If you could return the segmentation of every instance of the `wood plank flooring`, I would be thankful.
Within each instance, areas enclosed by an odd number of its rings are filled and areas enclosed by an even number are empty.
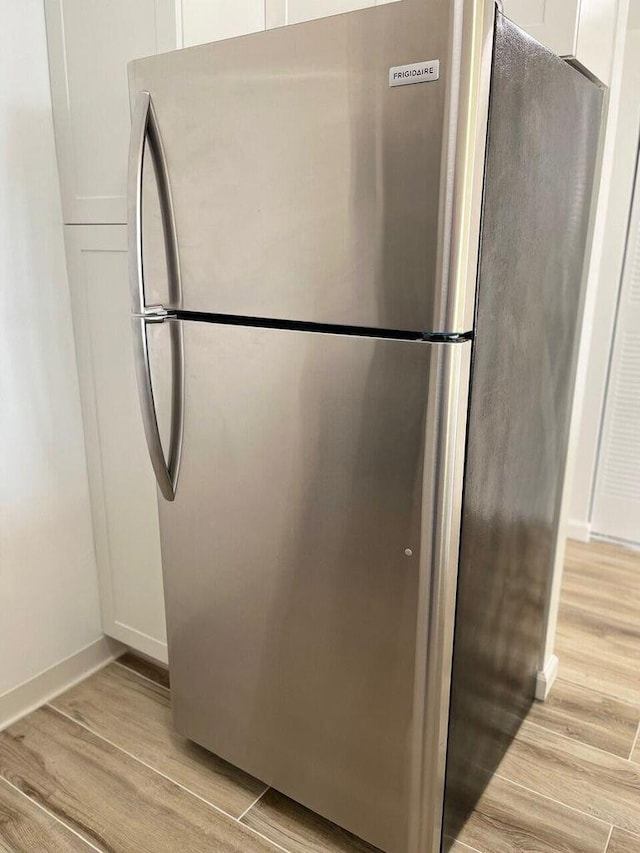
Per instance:
[[[617,546],[599,543],[587,545],[571,542],[568,548],[557,638],[557,653],[560,660],[560,677],[572,683],[627,702],[636,707],[640,706],[640,554]]]
[[[31,853],[31,851],[47,851],[47,853],[89,853],[93,848],[25,795],[13,788],[4,780],[0,780],[0,853]]]
[[[233,853],[249,850],[265,853],[273,848],[222,812],[216,812],[203,801],[50,707],[44,707],[4,731],[0,745],[0,774],[102,851],[146,851],[180,851],[198,853],[208,849]]]
[[[498,774],[511,781],[531,788],[540,794],[570,807],[587,813],[600,820],[640,835],[640,765],[556,734],[526,721],[504,759],[498,770]]]
[[[622,831],[616,828],[614,828],[606,853],[637,853],[640,849],[638,838]]]
[[[117,664],[106,668],[52,702],[52,706],[182,786],[208,802],[214,804],[232,816],[239,817],[266,790],[266,786],[177,734],[172,728],[169,691],[154,682],[142,679],[134,672]]]
[[[549,698],[546,702],[535,703],[529,715],[529,720],[557,733],[624,758],[628,758],[636,736],[638,725],[638,710],[636,706],[613,697],[577,685],[558,677]]]
[[[542,798],[538,794],[496,776],[490,782],[475,810],[473,815],[464,828],[459,839],[473,849],[485,853],[510,853],[519,849],[541,853],[604,853],[611,827],[607,824],[587,817],[579,812],[568,809],[556,801]]]
[[[276,853],[376,853],[367,844],[178,736],[170,725],[168,673],[164,669],[128,654],[0,734],[0,853],[89,853]],[[560,675],[549,702],[535,706],[457,840],[446,842],[447,853],[640,853],[640,554],[606,544],[569,545],[559,629]]]
[[[275,791],[270,789],[247,814],[243,819],[245,823],[258,831],[266,837],[288,850],[310,853],[324,853],[328,851],[335,853],[372,853],[374,848]]]

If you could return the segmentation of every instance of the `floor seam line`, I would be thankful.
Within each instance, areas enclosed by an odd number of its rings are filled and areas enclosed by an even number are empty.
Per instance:
[[[610,843],[614,828],[614,826],[612,823],[604,848],[603,853],[607,853]]]
[[[612,826],[611,821],[600,818],[592,814],[575,807],[567,804],[550,796],[535,790],[513,780],[497,772],[493,775],[519,788],[563,807],[607,826]]]
[[[454,844],[458,844],[465,848],[473,853],[481,853],[476,848],[472,847],[468,844],[458,838],[453,839]]]
[[[143,675],[136,670],[130,667],[125,664],[120,663],[117,659],[111,662],[116,665],[139,678],[144,680],[165,691],[170,694],[170,688],[166,687],[153,679],[147,676]]]
[[[242,813],[236,820],[239,822],[242,822],[242,820],[246,815],[265,795],[270,789],[270,786],[267,785],[264,790]]]
[[[181,790],[203,803],[234,823],[238,824],[238,819],[223,809],[188,788],[169,776],[128,751],[83,723],[75,719],[70,715],[51,704],[47,703],[44,707],[48,707],[56,713],[74,723],[83,729],[129,757],[135,761],[173,784]],[[290,851],[262,835],[251,827],[243,823],[242,827],[248,831],[263,838],[276,847],[286,853],[290,853]]]
[[[77,830],[70,826],[57,815],[35,799],[30,796],[3,776],[0,776],[0,779],[9,787],[14,790],[20,795],[26,799],[36,807],[70,832],[88,846],[87,847],[100,853],[104,853],[104,848],[97,847],[90,841],[80,834]]]
[[[555,730],[546,727],[534,721],[525,718],[525,723],[548,732],[561,738],[571,743],[576,743],[599,752],[610,757],[623,761],[627,760],[623,756],[617,755],[592,744],[588,744],[570,737]],[[520,729],[514,740],[518,740],[522,729]]]
[[[283,851],[283,853],[293,853],[289,849],[284,847],[259,831],[255,829],[244,823],[241,824],[242,827],[256,836],[262,839],[279,850]]]
[[[639,721],[634,740],[629,754],[628,761],[632,762],[632,757],[638,744],[640,735],[640,721]]]
[[[564,682],[588,692],[593,693],[604,698],[612,700],[628,706],[634,709],[640,709],[640,705],[619,697],[614,694],[589,686],[585,686],[585,684],[574,680],[569,676],[561,676],[559,675],[556,680],[555,684]]]

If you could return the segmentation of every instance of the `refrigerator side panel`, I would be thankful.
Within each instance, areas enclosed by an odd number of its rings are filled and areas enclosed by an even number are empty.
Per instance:
[[[491,98],[479,285],[471,389],[454,656],[445,822],[448,834],[454,838],[532,702],[558,523],[559,501],[567,444],[579,325],[583,300],[583,271],[602,112],[603,91],[498,14]]]
[[[189,322],[184,322],[185,416],[182,464],[174,502],[160,501],[161,533],[174,718],[177,729],[191,739],[389,853],[407,853],[415,776],[415,748],[423,739],[415,724],[416,691],[426,680],[420,668],[429,654],[415,655],[419,621],[429,632],[435,542],[430,525],[423,525],[423,480],[437,481],[439,470],[424,471],[432,419],[439,420],[429,406],[451,364],[448,351],[459,353],[456,371],[462,376],[470,358],[470,344],[444,345]],[[460,512],[461,469],[452,513]]]

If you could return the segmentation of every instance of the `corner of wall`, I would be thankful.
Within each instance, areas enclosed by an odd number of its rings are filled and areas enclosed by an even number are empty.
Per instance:
[[[117,658],[125,651],[125,646],[109,638],[103,636],[79,651],[0,696],[0,732],[17,720],[44,704]]]
[[[539,701],[546,701],[557,677],[559,661],[557,656],[552,654],[547,660],[543,669],[539,671],[536,679],[535,692],[535,699]]]

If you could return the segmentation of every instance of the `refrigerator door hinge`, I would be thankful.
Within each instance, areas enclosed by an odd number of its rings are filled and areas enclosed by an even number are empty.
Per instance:
[[[175,319],[177,315],[175,310],[166,309],[163,305],[153,305],[149,306],[145,306],[141,314],[134,314],[134,316],[144,320],[149,323],[162,323],[169,319]]]

